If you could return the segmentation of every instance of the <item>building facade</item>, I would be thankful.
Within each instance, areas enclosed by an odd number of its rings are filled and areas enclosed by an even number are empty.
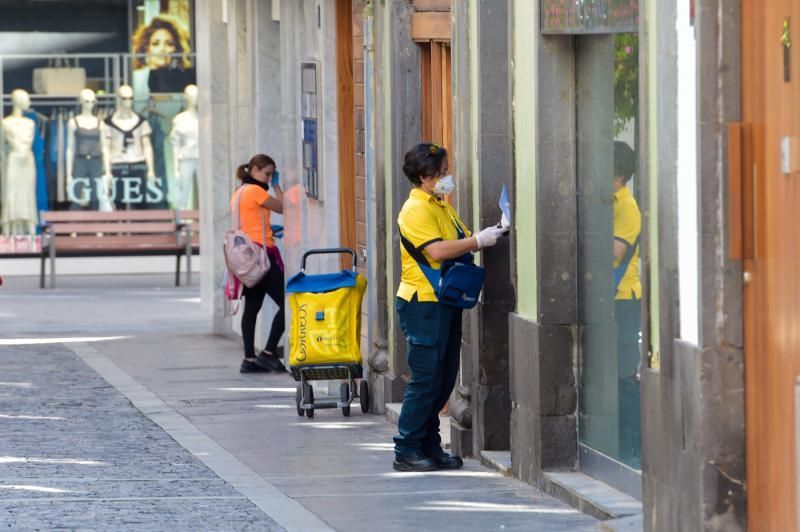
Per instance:
[[[449,407],[454,452],[479,458],[484,451],[508,451],[514,476],[555,492],[552,472],[579,472],[642,500],[646,530],[789,530],[797,527],[795,381],[797,374],[797,247],[785,243],[800,231],[790,209],[797,195],[796,57],[790,53],[796,0],[781,0],[765,7],[752,0],[528,1],[463,0],[197,1],[198,80],[209,88],[202,100],[203,248],[215,249],[226,227],[233,167],[260,150],[276,157],[288,195],[284,247],[289,276],[298,269],[301,253],[314,247],[355,247],[370,284],[364,307],[363,352],[376,413],[401,399],[408,376],[404,342],[392,305],[400,273],[397,216],[410,188],[401,171],[404,152],[421,140],[447,146],[458,187],[452,200],[464,220],[475,230],[499,221],[498,197],[504,184],[512,192],[514,216],[511,238],[480,256],[488,277],[480,305],[465,314],[461,374]],[[221,256],[203,254],[203,296],[219,333],[232,331],[219,284]],[[336,259],[317,267],[338,268]]]

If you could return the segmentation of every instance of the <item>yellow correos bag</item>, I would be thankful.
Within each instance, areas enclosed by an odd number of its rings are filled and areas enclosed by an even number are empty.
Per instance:
[[[344,271],[337,274],[329,274],[317,276],[306,276],[302,273],[290,280],[287,287],[288,297],[292,315],[290,333],[290,367],[309,365],[332,364],[361,364],[360,338],[361,334],[361,303],[367,282],[363,276],[354,272]]]

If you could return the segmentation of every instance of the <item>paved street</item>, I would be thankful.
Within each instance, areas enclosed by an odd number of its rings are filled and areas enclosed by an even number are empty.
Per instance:
[[[0,290],[0,455],[0,520],[7,529],[188,530],[346,530],[350,531],[471,530],[579,531],[599,529],[597,521],[521,482],[503,476],[469,459],[463,471],[397,475],[391,468],[393,426],[379,416],[362,414],[356,405],[347,419],[337,410],[318,411],[314,420],[298,417],[294,410],[294,382],[289,375],[239,375],[240,347],[235,341],[208,335],[196,287],[175,289],[167,275],[92,279],[63,277],[57,290],[40,292],[32,279],[9,279]]]
[[[211,528],[235,530],[283,530],[245,497],[229,486],[136,409],[119,393],[80,360],[73,352],[61,345],[0,346],[3,380],[0,384],[0,425],[2,429],[2,455],[0,459],[0,520],[11,529],[41,528],[151,530],[168,526],[182,530]]]

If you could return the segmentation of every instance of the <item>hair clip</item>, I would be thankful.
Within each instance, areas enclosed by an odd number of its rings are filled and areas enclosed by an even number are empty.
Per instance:
[[[435,144],[431,144],[429,147],[428,151],[428,155],[437,155],[439,151],[439,147]]]

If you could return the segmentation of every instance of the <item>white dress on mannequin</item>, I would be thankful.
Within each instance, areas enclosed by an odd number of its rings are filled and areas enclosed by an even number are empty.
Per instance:
[[[4,233],[12,233],[15,225],[18,228],[25,227],[29,230],[36,225],[38,217],[36,202],[36,169],[34,156],[32,148],[35,134],[35,122],[27,117],[9,116],[2,120],[4,138],[8,146],[3,172],[4,180],[2,194],[2,223]]]
[[[178,114],[174,118],[170,135],[174,156],[178,161],[179,168],[177,178],[178,190],[176,208],[181,209],[191,209],[192,205],[199,158],[199,124],[198,117],[195,111],[188,110]]]

